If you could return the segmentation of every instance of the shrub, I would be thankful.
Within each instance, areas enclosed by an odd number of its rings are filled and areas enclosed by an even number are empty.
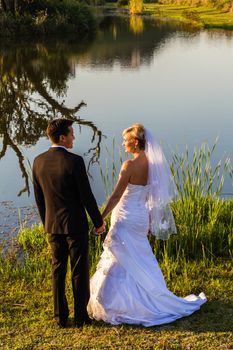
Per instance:
[[[22,247],[23,251],[33,252],[34,254],[36,253],[40,253],[44,250],[43,249],[47,247],[48,242],[47,238],[47,234],[45,233],[42,225],[35,225],[30,228],[26,228],[26,227],[22,228],[19,233],[18,240],[19,245]]]
[[[189,20],[194,22],[198,22],[200,21],[200,17],[198,13],[194,11],[188,10],[184,10],[182,13],[183,16]]]
[[[129,6],[131,15],[132,14],[138,14],[142,13],[143,7],[143,0],[129,0]]]
[[[129,4],[129,0],[118,0],[117,5],[119,7],[127,6]]]
[[[96,24],[95,20],[91,11],[86,5],[70,0],[63,1],[61,2],[57,0],[50,1],[46,0],[34,1],[26,8],[21,7],[19,13],[15,16],[8,13],[0,13],[0,36],[19,35],[34,35],[57,34],[74,33],[82,36],[85,33],[94,31]]]

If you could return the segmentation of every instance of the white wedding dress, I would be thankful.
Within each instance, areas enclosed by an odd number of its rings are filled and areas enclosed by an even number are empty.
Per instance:
[[[132,324],[140,324],[147,327],[171,322],[184,316],[188,316],[198,309],[207,300],[203,292],[199,296],[191,295],[184,298],[178,297],[168,290],[157,261],[153,253],[147,237],[149,226],[149,216],[147,206],[148,186],[128,184],[128,185],[118,205],[113,209],[111,220],[111,226],[104,242],[104,249],[96,271],[91,279],[91,294],[88,306],[88,312],[91,317],[97,320],[102,320],[108,323],[115,325],[123,323]]]

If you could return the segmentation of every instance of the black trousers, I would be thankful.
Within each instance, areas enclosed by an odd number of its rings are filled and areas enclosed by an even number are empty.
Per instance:
[[[65,282],[67,269],[68,255],[70,257],[72,276],[72,284],[74,303],[74,317],[75,321],[83,321],[87,316],[87,305],[90,297],[89,274],[88,245],[88,235],[87,233],[82,236],[77,237],[58,234],[49,234],[49,241],[52,252],[52,275],[53,287],[54,309],[54,317],[58,323],[66,323],[69,313],[68,305],[65,293]]]

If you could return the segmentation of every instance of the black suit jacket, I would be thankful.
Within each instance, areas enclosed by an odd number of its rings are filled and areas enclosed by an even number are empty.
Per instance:
[[[60,147],[51,147],[48,151],[36,157],[33,164],[33,181],[35,197],[42,222],[46,232],[54,234],[78,235],[88,231],[88,223],[85,209],[86,209],[95,227],[100,227],[103,223],[103,221],[91,189],[86,171],[85,165],[82,157],[69,152],[65,149]]]

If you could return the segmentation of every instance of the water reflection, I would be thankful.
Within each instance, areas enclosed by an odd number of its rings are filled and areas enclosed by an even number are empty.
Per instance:
[[[80,125],[84,125],[92,129],[92,147],[86,152],[90,154],[89,165],[99,160],[102,132],[92,121],[81,119],[78,114],[81,108],[86,104],[82,101],[78,101],[75,107],[69,107],[64,103],[67,96],[68,81],[76,76],[75,66],[81,65],[106,66],[110,69],[117,60],[123,67],[137,68],[142,62],[149,64],[154,51],[160,47],[164,40],[174,33],[174,26],[170,23],[155,23],[151,21],[143,22],[142,18],[136,16],[119,18],[112,16],[100,18],[99,30],[95,40],[86,40],[77,43],[75,39],[56,40],[27,43],[0,43],[0,135],[2,139],[2,148],[0,152],[0,160],[6,155],[8,146],[15,152],[24,181],[24,185],[18,194],[18,196],[25,192],[29,193],[29,177],[22,151],[23,147],[34,145],[44,134],[48,121],[60,116],[65,116],[74,120]],[[79,97],[81,98],[81,91]]]
[[[174,21],[167,21],[150,18],[144,18],[135,15],[130,17],[126,16],[118,17],[108,15],[104,17],[99,24],[99,32],[95,40],[90,47],[84,60],[79,61],[79,63],[89,64],[91,66],[104,66],[105,69],[109,69],[113,67],[116,62],[123,68],[139,68],[142,63],[145,65],[150,65],[153,59],[154,54],[163,46],[166,40],[178,33],[182,33],[183,36],[196,36],[200,31],[184,24],[179,24]],[[135,52],[137,57],[135,61]]]
[[[144,27],[144,23],[142,17],[136,16],[137,15],[133,15],[131,16],[130,17],[130,30],[135,34],[139,34],[143,32]]]
[[[74,52],[69,52],[69,45],[62,44],[50,45],[43,43],[35,43],[28,46],[1,47],[0,52],[0,136],[2,136],[2,148],[0,152],[0,160],[6,155],[8,146],[13,149],[18,159],[19,165],[24,181],[24,186],[17,195],[19,196],[25,192],[30,193],[29,186],[29,177],[20,146],[35,145],[41,136],[45,136],[45,131],[48,121],[56,117],[65,116],[77,122],[80,126],[85,125],[92,129],[92,139],[93,147],[88,151],[91,155],[89,165],[98,160],[99,156],[102,133],[93,122],[82,119],[77,115],[80,109],[86,105],[83,101],[79,102],[74,108],[67,107],[62,99],[66,97],[67,85],[68,79],[75,74],[74,67],[70,58]]]
[[[32,42],[0,43],[0,135],[2,142],[0,153],[0,160],[7,156],[7,148],[12,149],[17,157],[20,170],[25,183],[18,196],[25,192],[29,193],[29,182],[28,167],[23,155],[25,147],[35,145],[44,134],[48,121],[60,116],[65,116],[72,119],[80,125],[88,128],[92,131],[90,148],[85,151],[89,154],[89,166],[99,160],[102,139],[103,137],[102,130],[92,121],[84,119],[79,116],[88,101],[82,102],[82,91],[75,92],[77,98],[74,103],[74,107],[68,105],[66,101],[69,97],[68,91],[70,82],[78,79],[78,67],[87,67],[96,70],[103,67],[105,71],[112,70],[116,64],[125,70],[138,69],[143,65],[153,65],[154,56],[165,46],[166,41],[178,35],[183,37],[194,38],[199,36],[199,30],[170,21],[152,20],[144,20],[140,17],[135,16],[129,17],[117,17],[110,15],[99,18],[99,28],[95,38],[77,42],[76,38],[55,39],[48,41]],[[97,96],[105,98],[101,94],[101,84]],[[101,105],[103,111],[105,106]]]

